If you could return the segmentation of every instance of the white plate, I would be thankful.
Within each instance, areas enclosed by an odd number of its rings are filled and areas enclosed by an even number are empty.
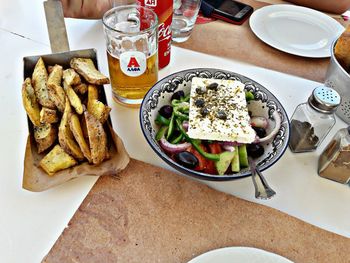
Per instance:
[[[267,44],[275,48],[288,53],[301,56],[318,58],[325,57],[330,57],[330,48],[332,43],[344,30],[343,26],[335,20],[327,15],[315,10],[299,6],[287,5],[272,5],[261,8],[254,12],[249,20],[250,26],[255,35]]]
[[[293,262],[285,258],[275,254],[262,250],[254,248],[246,247],[226,247],[228,248],[223,248],[210,251],[199,256],[195,258],[187,263],[214,263],[212,262],[219,263],[258,263],[293,263]]]

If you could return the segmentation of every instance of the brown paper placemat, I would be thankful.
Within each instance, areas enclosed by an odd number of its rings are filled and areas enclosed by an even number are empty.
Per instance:
[[[256,37],[250,28],[248,19],[241,25],[234,25],[221,21],[217,21],[206,24],[196,25],[189,40],[180,44],[175,44],[176,46],[208,54],[216,55],[222,57],[235,59],[261,67],[270,69],[297,76],[320,82],[324,81],[325,76],[329,62],[329,58],[306,58],[289,54],[278,50],[269,46]],[[269,4],[258,1],[250,0],[239,0],[252,6],[255,10]],[[342,22],[338,18],[337,22]],[[235,71],[234,68],[229,70]]]
[[[129,166],[116,177],[101,177],[92,189],[52,249],[43,261],[48,262],[165,262],[185,262],[204,252],[222,247],[235,246],[255,247],[279,254],[296,262],[338,263],[349,262],[348,253],[350,239],[325,231],[274,209],[239,199],[212,189],[204,185],[171,172],[139,161],[131,160]]]

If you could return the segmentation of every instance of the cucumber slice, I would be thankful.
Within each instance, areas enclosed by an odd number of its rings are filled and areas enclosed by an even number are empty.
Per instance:
[[[239,156],[238,147],[236,146],[233,148],[235,149],[234,152],[234,156],[231,163],[231,168],[232,172],[239,172],[240,170],[240,160]]]
[[[239,157],[240,167],[247,167],[249,166],[248,161],[248,156],[247,152],[246,145],[240,145],[238,148],[239,153]]]
[[[227,170],[230,165],[235,154],[234,152],[224,152],[220,154],[220,160],[215,162],[215,164],[217,171],[219,175],[223,175]]]

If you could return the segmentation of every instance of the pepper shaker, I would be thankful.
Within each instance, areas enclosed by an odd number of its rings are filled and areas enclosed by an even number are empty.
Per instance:
[[[292,152],[297,153],[314,151],[323,140],[334,125],[336,121],[334,114],[341,101],[340,95],[333,89],[323,86],[314,89],[307,102],[298,105],[293,114],[291,120],[291,135],[289,145]]]
[[[330,142],[322,153],[319,159],[318,166],[318,174],[322,177],[326,178],[345,184],[350,181],[350,125],[349,127],[341,129],[336,133]]]

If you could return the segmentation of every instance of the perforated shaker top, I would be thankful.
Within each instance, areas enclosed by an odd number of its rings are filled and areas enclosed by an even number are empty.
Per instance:
[[[310,97],[309,98],[309,104],[315,109],[321,112],[326,113],[333,113],[341,103],[341,98],[338,92],[331,88],[323,86],[314,89]]]

